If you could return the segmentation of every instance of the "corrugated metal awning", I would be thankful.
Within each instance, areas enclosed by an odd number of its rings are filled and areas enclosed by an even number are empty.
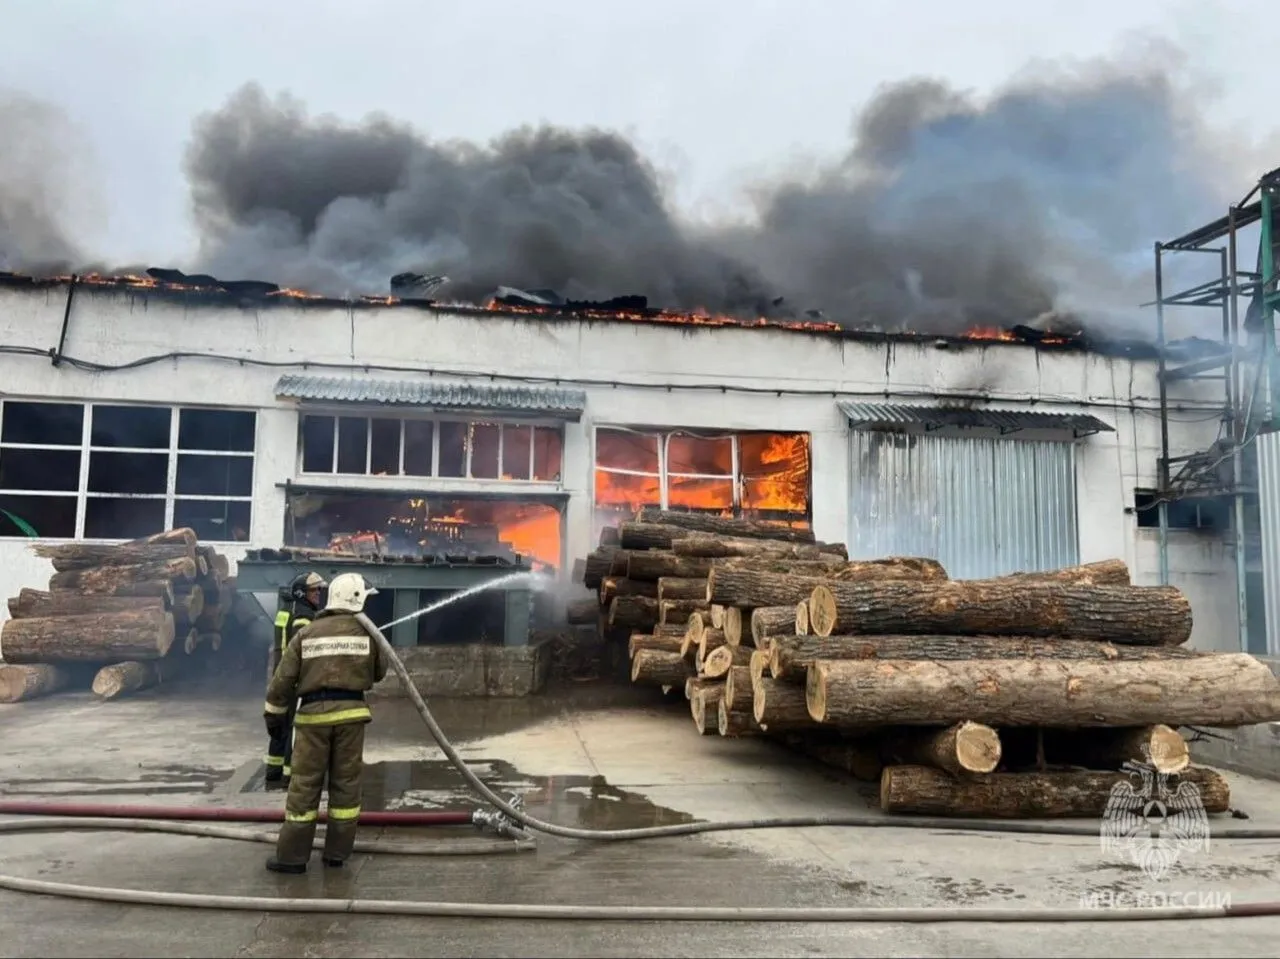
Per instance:
[[[380,404],[438,410],[469,410],[579,420],[585,409],[587,395],[582,391],[514,386],[493,386],[478,384],[442,383],[434,380],[398,381],[362,378],[318,377],[291,374],[283,376],[276,383],[276,396],[310,402],[352,404]]]
[[[950,427],[994,429],[1004,433],[1026,430],[1041,430],[1072,431],[1076,436],[1104,432],[1114,432],[1114,428],[1093,415],[946,407],[885,404],[839,401],[838,406],[853,428],[899,429],[905,426],[920,426],[928,430]]]

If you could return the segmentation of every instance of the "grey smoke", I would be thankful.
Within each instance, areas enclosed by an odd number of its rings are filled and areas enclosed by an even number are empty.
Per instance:
[[[83,261],[84,254],[72,237],[76,218],[83,215],[90,204],[86,190],[92,189],[92,179],[80,163],[88,152],[65,116],[54,106],[14,91],[0,89],[0,202],[0,270],[23,270],[42,273],[60,273]]]
[[[849,151],[809,179],[757,187],[755,217],[749,226],[697,227],[684,223],[663,195],[658,173],[627,139],[605,130],[520,129],[485,144],[434,142],[404,124],[380,116],[357,123],[311,118],[297,101],[248,85],[196,124],[187,164],[203,241],[201,269],[222,276],[253,276],[333,294],[386,292],[389,276],[405,271],[446,274],[451,283],[437,295],[477,302],[501,286],[555,290],[571,300],[640,294],[667,308],[753,313],[816,308],[845,325],[947,330],[960,325],[1025,323],[1054,312],[1130,309],[1149,293],[1150,244],[1219,214],[1218,195],[1181,93],[1160,64],[1100,66],[1088,76],[1020,80],[982,103],[931,80],[913,80],[884,88],[855,120]]]

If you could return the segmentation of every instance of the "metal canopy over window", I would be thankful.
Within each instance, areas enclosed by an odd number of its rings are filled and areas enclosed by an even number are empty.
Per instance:
[[[947,427],[993,429],[1005,434],[1023,430],[1047,430],[1070,431],[1076,436],[1085,436],[1100,432],[1114,432],[1114,428],[1096,417],[1086,414],[1070,414],[931,406],[899,405],[842,401],[837,404],[853,429],[900,429],[911,426],[919,426],[929,431]]]
[[[465,383],[444,383],[432,380],[412,381],[395,381],[370,378],[350,378],[284,375],[276,383],[276,397],[325,404],[374,404],[416,408],[426,411],[482,411],[507,416],[547,417],[573,421],[579,420],[585,410],[586,396],[583,391],[522,386],[494,386]]]
[[[943,564],[951,578],[976,578],[1074,565],[1079,562],[1074,447],[1072,442],[1032,441],[851,429],[850,555],[859,559],[900,555],[933,557]]]

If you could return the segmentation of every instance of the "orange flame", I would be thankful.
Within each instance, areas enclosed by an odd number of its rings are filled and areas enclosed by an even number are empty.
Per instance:
[[[764,317],[749,319],[714,313],[701,309],[687,312],[655,309],[642,312],[599,309],[574,309],[571,315],[588,320],[616,321],[621,320],[678,325],[750,328],[777,328],[804,331],[832,333],[846,332],[845,328],[833,321],[772,319]],[[205,285],[158,280],[153,277],[133,274],[108,275],[95,273],[75,275],[78,284],[132,290],[219,292],[226,290],[225,284]],[[1070,336],[1048,335],[1030,340],[1011,331],[995,327],[977,326],[949,339],[1027,343],[1034,345],[1068,345],[1073,341]],[[503,304],[492,298],[483,308],[489,312],[555,317],[566,312],[553,306]],[[282,288],[263,294],[268,299],[326,301],[339,299],[292,288]],[[402,302],[401,297],[363,294],[354,300],[372,306],[393,306]],[[28,279],[67,283],[74,279],[70,274]],[[915,334],[908,331],[900,336],[930,338],[930,334]],[[452,304],[456,308],[477,308],[470,304]],[[436,303],[439,308],[448,309],[450,304]]]
[[[810,479],[809,438],[806,434],[738,433],[738,473],[734,476],[732,444],[728,438],[712,439],[674,433],[667,441],[667,507],[691,510],[729,517],[735,515],[735,497],[739,514],[785,523],[803,522],[809,511]],[[659,506],[662,502],[657,439],[651,435],[601,429],[597,434],[597,467],[595,471],[595,503],[597,512],[609,523],[631,514],[643,506]]]

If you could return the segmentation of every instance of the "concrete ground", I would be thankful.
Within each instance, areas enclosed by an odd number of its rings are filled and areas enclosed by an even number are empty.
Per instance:
[[[1072,907],[1097,894],[1136,903],[1145,892],[1197,898],[1276,899],[1280,842],[1222,840],[1183,858],[1162,884],[1152,885],[1133,863],[1104,855],[1096,838],[966,834],[948,831],[825,829],[767,831],[600,845],[540,838],[538,851],[507,856],[424,858],[358,855],[342,873],[314,867],[304,877],[279,877],[263,871],[268,845],[199,838],[102,832],[1,835],[0,872],[69,882],[179,891],[275,896],[437,899],[536,903]],[[649,923],[428,919],[196,911],[110,905],[0,892],[0,955],[36,957],[91,956],[981,956],[1280,955],[1280,920],[1266,918],[1166,923],[950,924]],[[696,736],[683,701],[628,687],[584,686],[526,700],[434,701],[438,717],[486,781],[523,795],[530,812],[563,824],[619,828],[685,820],[876,812],[870,789],[764,742]],[[175,686],[106,704],[79,693],[0,708],[0,797],[260,807],[283,805],[281,793],[261,791],[261,690]],[[471,808],[463,780],[423,743],[425,733],[404,700],[378,702],[368,741],[365,808]],[[1250,822],[1215,816],[1216,825],[1280,826],[1280,785],[1229,773],[1234,805]],[[419,834],[476,838],[470,829]]]

